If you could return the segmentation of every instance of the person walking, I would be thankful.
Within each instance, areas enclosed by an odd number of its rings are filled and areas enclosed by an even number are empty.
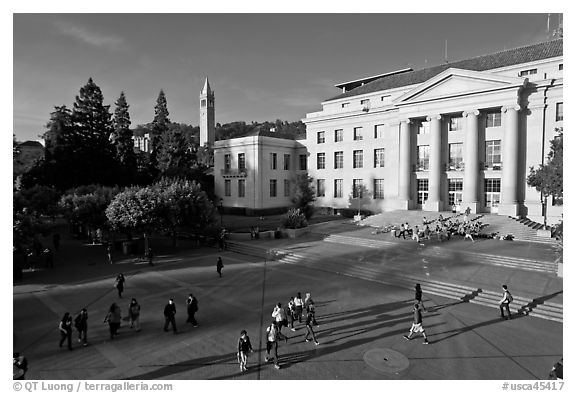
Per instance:
[[[417,304],[426,312],[427,310],[424,305],[422,298],[422,291],[421,286],[418,282],[415,286],[415,304]]]
[[[125,277],[124,276],[122,273],[119,273],[116,278],[115,284],[116,290],[117,288],[119,298],[122,298],[122,293],[124,290]]]
[[[164,331],[167,332],[169,324],[172,324],[173,332],[175,334],[177,334],[177,330],[175,320],[176,308],[173,299],[169,299],[169,300],[164,309],[165,324],[164,325]]]
[[[465,235],[464,239],[465,241],[468,237],[473,243],[475,242],[472,236],[472,234],[471,230],[469,226],[467,226],[465,230]]]
[[[277,323],[278,329],[281,332],[282,327],[285,326],[287,327],[288,325],[286,314],[283,308],[281,303],[277,303],[272,313],[272,316]]]
[[[307,332],[305,336],[305,341],[308,342],[310,341],[309,336],[310,334],[316,346],[320,344],[319,343],[316,338],[314,333],[312,323],[313,325],[313,314],[311,313],[307,313],[306,321],[305,322],[307,330]]]
[[[138,333],[141,329],[139,320],[141,307],[135,298],[132,298],[132,299],[129,306],[129,310],[130,328],[135,328]]]
[[[217,274],[218,272],[220,279],[222,276],[222,270],[224,266],[223,263],[222,259],[219,255],[217,262]]]
[[[186,323],[190,322],[191,323],[193,327],[198,327],[198,323],[195,318],[195,314],[198,310],[198,302],[196,298],[194,297],[192,293],[190,293],[188,298],[186,302],[187,304],[187,311],[188,317]]]
[[[414,316],[413,323],[408,335],[402,335],[407,340],[411,340],[412,334],[417,333],[421,333],[424,338],[423,344],[429,344],[425,331],[422,325],[422,316],[419,305],[420,304],[416,303],[413,308],[414,312]]]
[[[78,332],[78,343],[83,342],[83,346],[88,346],[87,339],[87,322],[88,316],[87,309],[84,307],[76,317],[74,323],[75,327]]]
[[[107,256],[109,264],[113,264],[114,263],[113,258],[113,250],[112,243],[109,241],[108,240],[107,247]]]
[[[302,324],[302,319],[304,302],[301,296],[301,292],[298,292],[296,297],[294,298],[295,312],[295,318],[297,318],[300,324],[301,322]]]
[[[510,304],[513,300],[513,298],[511,294],[508,289],[507,285],[502,285],[503,292],[503,296],[499,303],[500,312],[501,314],[501,318],[505,318],[504,311],[505,308],[506,310],[508,315],[507,319],[511,319],[512,318],[509,306]]]
[[[238,347],[237,358],[240,365],[240,372],[247,371],[247,354],[253,352],[253,349],[250,340],[245,329],[240,332],[241,335],[238,342]]]
[[[120,328],[121,320],[121,309],[116,303],[112,303],[106,316],[103,322],[109,324],[110,339],[114,339],[114,336],[118,335],[118,329]]]
[[[289,324],[292,331],[297,331],[294,327],[294,323],[295,307],[293,298],[290,297],[287,304],[285,311],[287,318]]]
[[[272,358],[274,361],[274,366],[277,370],[280,368],[278,356],[278,339],[284,339],[287,343],[288,338],[279,332],[276,322],[277,321],[273,321],[270,326],[267,327],[266,332],[266,351],[265,362],[269,362]],[[274,352],[271,358],[270,353],[273,348]]]
[[[306,293],[306,295],[304,301],[304,305],[307,313],[311,313],[312,315],[312,322],[313,326],[317,326],[318,327],[319,325],[316,320],[315,315],[315,304],[312,298],[311,297],[311,293]]]
[[[405,232],[406,234],[406,229],[404,225],[405,224],[401,224],[400,229],[396,237],[399,238],[400,238],[401,235],[404,239],[406,239]]]
[[[65,312],[58,326],[61,334],[61,339],[59,343],[59,347],[61,348],[64,342],[67,341],[69,351],[72,350],[72,317],[69,312]]]
[[[149,246],[146,254],[148,261],[149,265],[153,266],[153,261],[154,253],[152,248],[150,247]]]

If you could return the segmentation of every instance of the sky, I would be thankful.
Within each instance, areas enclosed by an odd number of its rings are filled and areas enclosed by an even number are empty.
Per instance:
[[[156,99],[161,88],[165,92],[171,121],[198,125],[198,95],[207,76],[215,93],[216,122],[281,120],[296,121],[321,108],[321,102],[338,94],[337,83],[409,67],[416,69],[444,63],[446,39],[448,60],[452,61],[543,41],[546,37],[547,14],[388,14],[382,13],[356,14],[53,14],[14,13],[13,18],[13,132],[19,141],[36,140],[43,133],[54,106],[66,105],[71,107],[80,89],[91,77],[102,90],[105,104],[113,109],[122,90],[126,95],[133,127],[153,120]],[[551,30],[558,25],[558,13],[550,16]]]

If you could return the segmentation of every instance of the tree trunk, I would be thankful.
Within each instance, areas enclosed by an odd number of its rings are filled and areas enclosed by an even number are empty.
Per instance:
[[[143,233],[144,241],[144,255],[147,256],[148,256],[149,252],[149,239],[147,233]]]

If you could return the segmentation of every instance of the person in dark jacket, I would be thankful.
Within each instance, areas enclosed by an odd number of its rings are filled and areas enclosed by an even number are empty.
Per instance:
[[[117,289],[119,298],[123,297],[122,296],[122,292],[124,291],[125,276],[121,273],[119,273],[116,278],[115,286]]]
[[[419,305],[420,304],[416,303],[413,308],[414,312],[414,316],[413,323],[408,335],[402,335],[406,340],[410,340],[413,333],[421,333],[424,338],[423,344],[429,344],[425,331],[422,325],[422,316]]]
[[[136,328],[137,333],[141,330],[140,325],[139,316],[140,318],[140,310],[141,308],[139,304],[135,298],[132,298],[131,302],[129,306],[129,310],[130,328]]]
[[[121,320],[121,312],[120,307],[116,303],[112,303],[109,309],[109,311],[104,320],[104,323],[109,323],[110,338],[113,339],[118,333],[118,329],[120,328]]]
[[[75,327],[78,332],[78,343],[83,342],[83,346],[87,346],[87,322],[88,316],[87,309],[83,308],[80,312],[75,319]]]
[[[58,326],[61,334],[61,339],[59,343],[59,347],[62,347],[64,341],[67,341],[69,351],[72,350],[72,322],[73,324],[72,318],[69,312],[65,312]]]
[[[424,311],[427,311],[424,305],[422,298],[422,291],[421,287],[419,283],[418,282],[415,286],[415,303],[419,305]]]
[[[246,330],[241,330],[241,336],[238,342],[238,347],[237,358],[240,365],[240,372],[247,371],[247,357],[248,353],[253,352],[253,349],[251,344],[250,339],[247,334]]]
[[[223,262],[221,257],[219,255],[217,262],[217,274],[218,272],[220,279],[222,276],[222,268],[224,267]]]
[[[194,294],[189,294],[189,296],[186,302],[187,304],[187,311],[188,317],[186,323],[190,322],[193,326],[193,327],[197,327],[198,323],[195,318],[195,314],[198,310],[198,303],[197,299],[192,295]]]
[[[167,332],[169,324],[172,324],[173,332],[175,334],[177,334],[177,330],[175,322],[176,307],[175,306],[173,299],[169,299],[169,301],[166,305],[164,309],[165,324],[164,325],[164,331]]]

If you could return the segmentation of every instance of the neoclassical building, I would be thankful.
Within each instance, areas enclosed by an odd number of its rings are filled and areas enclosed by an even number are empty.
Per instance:
[[[563,125],[563,43],[560,39],[417,70],[405,69],[337,84],[340,94],[321,103],[322,111],[308,113],[303,121],[307,128],[307,140],[297,141],[260,135],[215,142],[215,182],[217,195],[222,195],[224,206],[246,207],[256,211],[267,207],[289,205],[289,195],[277,191],[278,184],[285,184],[300,170],[306,169],[316,182],[317,206],[336,210],[350,208],[350,201],[367,192],[370,202],[364,207],[375,212],[398,209],[419,209],[433,211],[470,208],[472,212],[528,217],[541,222],[545,209],[540,193],[525,184],[530,168],[544,163],[549,150],[549,141],[557,135],[555,130]],[[561,216],[562,209],[550,199],[546,208],[550,223]],[[240,192],[242,176],[249,180],[249,172],[255,180],[244,185],[253,189],[254,196],[247,197],[248,192]],[[274,158],[290,156],[290,166],[274,165]],[[240,169],[240,153],[246,157],[244,175],[235,175]],[[298,164],[306,156],[307,162]]]

